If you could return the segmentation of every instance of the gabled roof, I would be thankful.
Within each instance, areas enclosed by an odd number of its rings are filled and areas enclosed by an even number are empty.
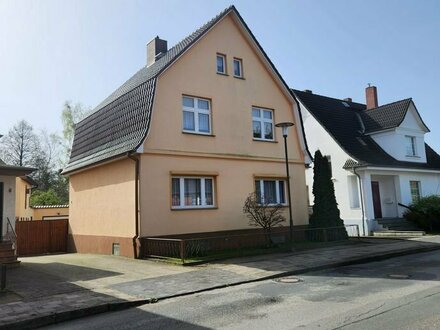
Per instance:
[[[362,117],[366,129],[366,133],[370,133],[394,128],[399,127],[405,118],[405,117],[412,102],[412,98],[402,100],[398,101],[377,107],[378,108],[369,109],[362,112]],[[422,123],[425,127],[428,132],[429,130],[426,126],[421,119],[419,114],[417,113]]]
[[[21,176],[29,174],[36,170],[35,168],[25,167],[21,166],[9,165],[5,164],[0,158],[0,175],[13,176]]]
[[[157,77],[172,64],[188,49],[193,45],[221,20],[231,12],[235,13],[239,21],[266,60],[269,66],[286,90],[286,95],[294,99],[290,93],[289,88],[252,33],[234,6],[230,6],[214,18],[166,52],[165,55],[149,66],[141,69],[95,108],[93,113],[76,125],[70,160],[63,173],[66,174],[94,164],[110,160],[135,151],[139,148],[147,135],[149,128],[154,99]],[[303,129],[300,138],[304,143],[304,147],[308,153]]]
[[[440,169],[440,156],[431,148],[425,143],[427,163],[417,163],[397,160],[384,151],[370,136],[365,134],[367,126],[365,119],[369,120],[372,116],[364,115],[366,107],[364,104],[357,103],[328,97],[292,89],[294,93],[311,114],[347,154],[354,159],[345,164],[352,166],[368,166],[415,168],[430,169]],[[386,105],[375,109],[380,109],[381,112],[388,108]],[[384,120],[382,123],[389,125],[390,121]],[[392,107],[390,107],[392,112],[396,110]],[[373,112],[375,108],[367,111]]]

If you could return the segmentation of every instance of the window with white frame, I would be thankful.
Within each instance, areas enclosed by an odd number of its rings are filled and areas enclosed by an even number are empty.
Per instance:
[[[274,140],[273,127],[273,110],[265,109],[256,107],[252,107],[253,132],[253,138],[257,140],[272,141]]]
[[[257,197],[260,202],[266,204],[286,204],[285,184],[285,180],[275,180],[263,179],[255,180],[255,190]]]
[[[360,207],[359,184],[358,180],[359,179],[355,176],[348,176],[348,186],[349,194],[350,208],[355,209],[361,208]]]
[[[420,200],[421,195],[420,190],[420,181],[410,181],[410,189],[412,202],[414,203]]]
[[[237,77],[241,78],[243,77],[242,66],[242,60],[237,58],[234,58],[233,62],[234,76]]]
[[[172,177],[172,208],[205,208],[214,206],[214,177]]]
[[[416,144],[416,137],[414,136],[405,136],[406,142],[406,155],[409,156],[415,156],[417,155]]]
[[[211,116],[210,114],[211,110],[210,101],[206,99],[199,98],[186,96],[183,96],[182,100],[183,110],[183,131],[188,132],[192,132],[202,134],[211,134]]]
[[[226,56],[222,54],[217,54],[216,59],[216,61],[217,73],[226,74]]]

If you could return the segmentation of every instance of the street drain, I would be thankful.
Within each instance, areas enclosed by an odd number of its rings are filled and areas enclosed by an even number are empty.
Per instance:
[[[404,274],[389,274],[388,277],[394,279],[409,279],[410,277],[410,275]]]
[[[276,279],[274,281],[282,283],[297,283],[302,281],[299,278],[291,276],[287,276],[289,277],[284,277]]]

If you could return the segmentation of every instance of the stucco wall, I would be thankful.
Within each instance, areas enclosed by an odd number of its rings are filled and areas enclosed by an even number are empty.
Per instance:
[[[344,152],[334,140],[307,110],[302,104],[301,109],[303,115],[304,125],[310,152],[314,155],[315,151],[319,149],[323,155],[330,155],[331,159],[332,173],[335,190],[335,194],[341,216],[345,224],[359,224],[362,216],[361,208],[351,208],[350,201],[350,189],[348,177],[354,174],[342,168],[350,156]],[[306,180],[308,187],[310,205],[313,205],[314,197],[312,192],[313,184],[313,166],[306,171]],[[358,195],[359,198],[359,190]]]
[[[244,201],[249,194],[255,190],[254,183],[254,175],[271,177],[276,176],[285,177],[285,166],[283,162],[271,162],[198,157],[154,155],[142,155],[141,162],[141,236],[150,236],[230,230],[253,228],[248,226],[248,220],[242,212]],[[171,210],[171,173],[196,173],[196,169],[198,174],[215,175],[216,209]],[[292,199],[293,217],[294,225],[303,225],[308,223],[304,170],[304,164],[291,164]],[[286,206],[285,213],[287,219],[288,211]]]
[[[64,216],[68,217],[69,213],[69,209],[68,207],[64,207],[56,208],[50,207],[52,208],[33,208],[33,219],[37,220],[41,220],[46,217]]]
[[[78,173],[74,174],[69,177],[70,185],[70,198],[69,233],[76,235],[82,235],[120,237],[133,237],[135,233],[134,221],[135,211],[135,162],[130,159],[126,159],[94,168]]]
[[[11,222],[11,223],[15,228],[15,176],[0,176],[0,182],[3,182],[4,186],[3,207],[3,227],[2,225],[3,232],[2,234],[3,236],[6,232],[7,217]]]
[[[426,162],[426,156],[424,142],[424,136],[425,132],[423,131],[417,115],[414,106],[411,104],[407,113],[401,125],[395,129],[384,132],[371,134],[371,137],[389,154],[393,157],[398,160],[423,163]],[[414,136],[416,139],[416,149],[417,155],[416,157],[408,156],[406,154],[406,141],[405,136]]]
[[[16,196],[15,209],[15,213],[16,217],[21,218],[29,218],[33,217],[33,210],[31,209],[29,204],[30,200],[30,194],[26,194],[26,189],[30,189],[32,186],[18,176],[16,179],[16,188],[15,192]]]

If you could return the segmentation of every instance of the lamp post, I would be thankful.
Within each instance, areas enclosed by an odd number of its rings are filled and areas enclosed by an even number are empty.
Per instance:
[[[293,241],[293,225],[292,212],[291,199],[290,178],[288,160],[287,138],[288,134],[288,128],[294,125],[292,122],[282,122],[275,125],[277,127],[281,127],[284,140],[285,156],[286,173],[287,177],[287,184],[288,200],[289,214],[290,236],[290,243],[294,242]]]

